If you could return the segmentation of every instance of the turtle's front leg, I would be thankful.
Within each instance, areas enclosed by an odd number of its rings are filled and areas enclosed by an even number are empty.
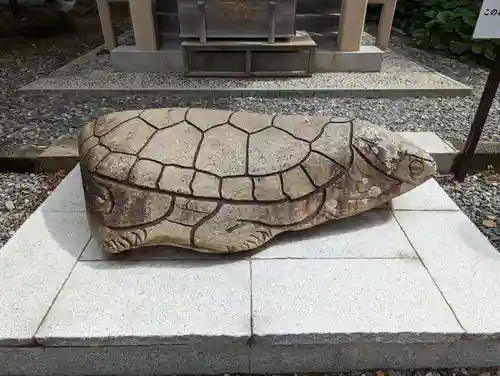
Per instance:
[[[98,232],[97,238],[102,248],[106,251],[117,254],[118,253],[145,245],[148,237],[148,233],[147,229],[139,228],[141,229],[125,230],[117,230],[102,226]]]

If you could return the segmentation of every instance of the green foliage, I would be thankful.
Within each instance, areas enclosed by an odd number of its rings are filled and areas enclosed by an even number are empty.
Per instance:
[[[399,0],[397,4],[394,25],[412,36],[415,41],[420,47],[439,51],[464,60],[474,61],[480,64],[488,65],[495,57],[495,53],[500,45],[500,40],[472,40],[472,36],[482,1],[474,0]]]

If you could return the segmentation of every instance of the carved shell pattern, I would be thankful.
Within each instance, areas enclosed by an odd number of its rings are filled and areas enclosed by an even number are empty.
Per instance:
[[[295,200],[309,194],[341,177],[351,166],[352,154],[353,120],[346,118],[310,117],[299,115],[269,115],[254,113],[209,109],[168,108],[118,112],[104,116],[84,126],[80,134],[80,153],[85,156],[88,171],[131,185],[184,195],[206,198],[240,201],[275,202],[283,200]]]

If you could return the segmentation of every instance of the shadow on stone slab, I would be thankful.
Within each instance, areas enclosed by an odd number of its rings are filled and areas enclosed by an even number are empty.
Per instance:
[[[241,252],[228,254],[214,253],[203,253],[194,251],[187,248],[183,248],[170,246],[150,246],[133,249],[117,254],[113,254],[102,249],[99,245],[95,238],[92,238],[80,258],[80,261],[107,261],[126,262],[146,260],[161,260],[192,261],[196,260],[218,262],[237,261],[249,258],[253,252]]]
[[[380,207],[364,212],[358,214],[354,216],[336,220],[332,220],[323,224],[318,225],[312,228],[293,232],[286,232],[279,234],[261,247],[255,250],[254,254],[266,248],[271,247],[276,244],[283,244],[290,243],[301,240],[312,240],[312,239],[338,235],[354,231],[358,231],[380,225],[387,222],[391,219],[392,215],[387,204],[385,204]]]

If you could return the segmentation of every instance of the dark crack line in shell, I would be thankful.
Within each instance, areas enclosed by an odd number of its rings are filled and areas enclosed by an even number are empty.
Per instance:
[[[338,162],[334,159],[330,157],[322,152],[317,150],[313,150],[313,153],[315,153],[322,156],[330,161],[335,165],[337,166],[344,171],[348,171],[348,167],[347,169],[345,166]]]
[[[202,131],[201,135],[201,139],[199,141],[197,146],[193,157],[193,161],[192,168],[196,170],[195,171],[197,170],[196,163],[202,146],[205,136],[205,135]],[[201,173],[201,170],[200,171]]]
[[[123,121],[112,128],[101,135],[97,136],[96,134],[96,137],[100,138],[98,139],[102,138],[113,131],[114,130],[120,126],[128,122],[137,118],[138,118],[138,114],[137,116],[134,116],[124,121]]]
[[[190,245],[194,247],[196,247],[195,238],[196,232],[199,228],[210,220],[218,214],[220,210],[223,205],[223,203],[219,201],[217,204],[216,208],[214,209],[212,213],[201,219],[198,223],[194,224],[191,228],[190,235]]]
[[[165,165],[162,165],[161,168],[159,175],[156,180],[155,185],[155,186],[158,191],[162,191],[162,190],[159,185],[161,180],[162,179],[165,168]]]
[[[315,183],[312,178],[308,171],[307,172],[307,168],[301,164],[300,165],[300,166],[303,171],[312,185],[317,188],[319,188]]]
[[[224,198],[222,193],[222,189],[223,179],[219,178],[218,181],[218,190],[219,196],[220,198]]]
[[[180,121],[170,125],[160,128],[156,126],[140,116],[139,115],[139,119],[146,123],[148,125],[152,127],[157,131],[170,128],[171,127],[178,125],[184,122],[183,120]]]
[[[167,221],[172,223],[180,225],[186,227],[191,227],[192,225],[187,224],[180,222],[170,219],[167,219]]]
[[[245,175],[249,176],[249,167],[250,145],[250,136],[251,135],[247,134],[246,141],[246,146],[245,165]]]
[[[357,136],[357,138],[373,146],[379,147],[378,146],[375,142],[374,142],[364,138],[365,137],[359,136]]]
[[[165,213],[161,216],[156,219],[139,225],[127,226],[108,226],[110,229],[118,231],[122,231],[135,230],[146,229],[152,226],[154,226],[166,220],[168,220],[168,215],[169,217],[174,209],[174,206],[176,198],[177,197],[175,197],[168,195],[171,199],[169,206]]]
[[[236,175],[232,177],[247,177],[262,178],[272,176],[290,171],[303,163],[309,158],[312,152],[312,151],[309,143],[309,149],[306,155],[300,161],[293,165],[284,169],[277,171],[264,174],[256,174],[240,175]]]
[[[232,116],[237,112],[231,112],[227,121],[227,124],[232,127],[245,133],[248,135],[251,133],[249,132],[244,129],[237,126],[233,123],[231,121]]]
[[[350,157],[348,165],[348,169],[351,169],[354,161],[354,156],[355,154],[353,141],[354,137],[354,123],[352,120],[349,124],[348,146],[348,147],[350,151]]]
[[[94,133],[95,126],[93,123],[92,128],[92,132],[90,136],[89,136],[85,139],[78,143],[82,145],[85,143],[93,137],[96,137]],[[83,128],[84,128],[90,125],[86,124],[85,124]],[[79,135],[79,136],[84,133],[82,131]]]
[[[367,164],[380,173],[392,180],[396,181],[400,183],[406,183],[403,181],[393,176],[389,175],[381,170],[378,166],[374,165],[371,160],[367,157],[355,146],[353,146],[354,148],[360,156]]]
[[[209,212],[203,211],[201,211],[190,208],[186,206],[181,206],[177,204],[174,205],[181,210],[184,210],[189,211],[194,213],[203,214],[210,214],[213,212],[211,211],[207,211]],[[188,199],[186,203],[191,202]]]
[[[329,123],[330,124],[334,124],[330,122],[326,122],[328,123],[323,124],[320,131],[310,142],[311,144],[315,142],[324,134],[325,130]]]
[[[187,119],[188,114],[191,109],[192,111],[192,108],[190,106],[185,112],[184,117],[184,121],[190,125],[195,128],[200,132],[203,134],[204,132],[196,125]]]
[[[251,135],[254,135],[264,131],[268,129],[273,128],[273,126],[271,125],[269,126],[267,126],[254,132],[250,132]]]
[[[130,181],[131,181],[130,179],[134,168],[140,160],[138,157],[130,167],[126,177],[125,180]]]
[[[256,199],[255,190],[255,186],[256,188],[254,178],[250,178],[251,184],[251,195],[254,201],[255,200],[257,203],[258,201],[257,197]]]
[[[92,150],[101,144],[98,143],[97,144],[91,147],[85,154],[86,157],[91,151]]]
[[[351,116],[348,120],[340,121],[336,121],[331,119],[330,117],[329,122],[329,123],[336,124],[342,124],[351,123],[356,119],[352,117]]]
[[[188,112],[194,108],[191,108],[191,107],[186,110],[184,118],[184,121],[195,128],[203,134],[205,132],[212,129],[223,125],[228,124],[228,120],[224,121],[223,123],[217,124],[214,125],[204,131],[195,124],[189,120],[187,119],[188,113]],[[210,109],[206,109],[204,110],[208,110]]]
[[[195,180],[196,174],[199,172],[195,170],[188,185],[188,187],[190,191],[191,195],[194,195],[193,185]]]
[[[156,128],[154,128],[155,130],[147,139],[143,146],[137,151],[136,155],[140,158],[140,154],[148,145],[154,136],[158,133],[158,129]]]
[[[109,150],[108,153],[95,165],[94,169],[93,169],[96,174],[98,169],[98,168],[101,164],[111,153]],[[116,181],[120,181],[118,180],[116,179]]]
[[[301,138],[295,135],[289,131],[276,125],[275,123],[275,119],[279,116],[277,115],[275,115],[272,119],[272,123],[271,121],[272,127],[273,127],[278,130],[282,131],[286,133],[292,137],[299,141],[302,141],[310,144],[313,142],[309,140],[304,138]],[[281,116],[283,116],[282,114]]]
[[[281,174],[279,174],[280,185],[282,194],[290,200],[292,200],[292,198],[289,194],[285,192],[284,188],[284,184],[283,175]]]

